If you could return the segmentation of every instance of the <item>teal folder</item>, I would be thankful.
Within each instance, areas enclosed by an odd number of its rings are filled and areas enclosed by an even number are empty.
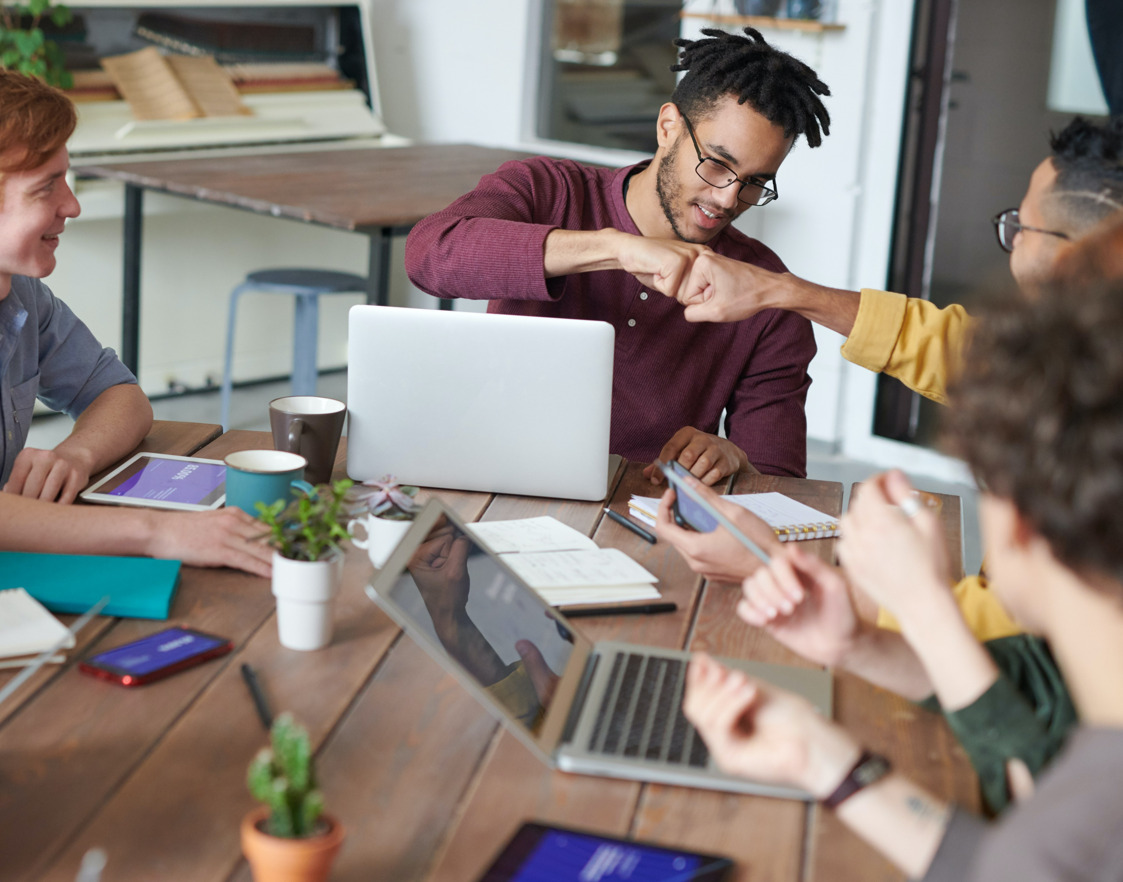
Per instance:
[[[104,596],[111,598],[102,615],[166,620],[169,614],[181,566],[179,561],[129,557],[0,552],[0,589],[22,587],[50,611],[60,613],[83,613]]]

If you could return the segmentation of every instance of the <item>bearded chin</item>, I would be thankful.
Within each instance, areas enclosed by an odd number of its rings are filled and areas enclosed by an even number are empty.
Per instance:
[[[678,217],[675,212],[674,204],[679,198],[681,191],[681,187],[677,179],[674,165],[680,145],[677,140],[671,148],[660,161],[657,168],[656,185],[656,192],[660,206],[676,237],[685,242],[694,242],[698,244],[705,244],[706,239],[691,240],[684,236],[678,222]]]

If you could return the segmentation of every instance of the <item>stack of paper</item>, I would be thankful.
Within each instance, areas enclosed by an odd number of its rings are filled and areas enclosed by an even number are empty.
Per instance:
[[[67,648],[75,646],[75,638],[51,613],[21,587],[0,591],[0,668],[24,666],[32,661],[38,654],[59,644],[64,638],[68,638],[63,646]],[[63,656],[52,657],[51,661],[62,662]]]
[[[505,555],[504,559],[511,569],[550,604],[556,606],[624,602],[657,599],[662,595],[655,587],[656,577],[623,552],[616,549],[601,549],[587,536],[548,516],[518,520],[485,522],[468,525],[469,529],[495,552]]]
[[[726,501],[742,506],[768,523],[781,541],[794,541],[832,537],[838,533],[838,519],[777,492],[754,494],[729,495],[721,497]],[[654,525],[660,499],[633,495],[629,503],[630,513],[638,520]]]

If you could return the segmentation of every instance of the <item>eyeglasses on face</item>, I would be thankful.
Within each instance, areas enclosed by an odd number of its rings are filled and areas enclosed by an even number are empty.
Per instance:
[[[1019,209],[1011,208],[998,213],[992,220],[1000,247],[1008,253],[1012,253],[1014,249],[1014,241],[1017,234],[1023,231],[1035,232],[1056,237],[1065,240],[1070,240],[1069,236],[1063,232],[1048,230],[1021,224],[1019,218]]]
[[[734,171],[719,160],[703,155],[692,125],[687,117],[679,111],[686,125],[699,161],[695,170],[697,174],[705,183],[716,188],[723,189],[735,183],[741,184],[736,195],[739,201],[750,206],[763,206],[778,198],[775,179],[768,180],[754,176],[744,179],[739,178]]]

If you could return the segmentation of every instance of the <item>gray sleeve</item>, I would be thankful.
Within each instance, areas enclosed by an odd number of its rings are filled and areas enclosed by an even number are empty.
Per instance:
[[[39,333],[39,398],[50,407],[76,418],[103,392],[113,386],[123,384],[136,384],[136,377],[120,361],[112,349],[102,347],[87,326],[77,318],[73,312],[44,285],[36,292],[37,318]]]
[[[988,824],[980,817],[955,809],[931,864],[921,882],[963,882],[971,878],[970,869],[982,840],[987,832]]]

